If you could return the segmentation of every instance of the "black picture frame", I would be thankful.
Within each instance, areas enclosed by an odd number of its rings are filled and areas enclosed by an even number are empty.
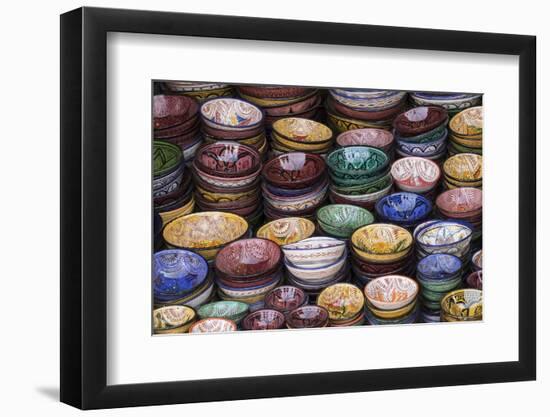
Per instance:
[[[61,15],[61,354],[61,401],[79,408],[87,409],[338,393],[531,380],[536,378],[536,72],[536,38],[531,36],[286,20],[161,12],[92,8],[85,7]],[[519,234],[519,361],[507,362],[287,375],[107,386],[106,284],[107,190],[106,38],[108,32],[121,32],[277,41],[515,55],[519,57]]]

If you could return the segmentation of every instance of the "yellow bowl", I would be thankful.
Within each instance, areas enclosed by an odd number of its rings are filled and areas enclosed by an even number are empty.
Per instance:
[[[327,110],[327,119],[334,128],[340,133],[345,132],[351,130],[367,128],[378,128],[387,130],[391,130],[391,123],[370,123],[366,121],[348,118],[338,115],[334,114]]]
[[[293,117],[289,117],[275,121],[272,126],[274,135],[276,134],[277,139],[281,138],[292,143],[307,144],[319,144],[319,146],[324,147],[330,146],[330,142],[333,137],[333,132],[329,127],[321,123],[308,119]]]
[[[443,321],[472,321],[481,320],[483,307],[482,298],[482,290],[467,288],[453,291],[445,295],[441,302],[441,317]]]
[[[286,99],[280,99],[262,98],[246,95],[241,92],[238,93],[243,99],[257,105],[261,107],[276,107],[283,106],[295,103],[304,100],[314,94],[318,91],[316,90],[305,96],[288,98]]]
[[[237,193],[220,193],[208,191],[197,185],[195,188],[199,195],[203,198],[208,201],[213,203],[228,202],[232,202],[241,200],[246,198],[251,197],[255,194],[259,194],[259,189],[257,188],[248,191]]]
[[[155,334],[166,334],[185,333],[196,319],[196,313],[193,308],[186,306],[175,305],[173,306],[169,306],[158,308],[153,311],[153,330]]]
[[[195,203],[194,197],[191,197],[191,199],[188,203],[181,207],[170,211],[164,212],[159,213],[163,223],[163,227],[168,223],[176,218],[184,216],[192,213],[194,209]]]
[[[455,188],[464,187],[478,187],[482,186],[482,180],[478,181],[458,181],[445,175],[443,179],[444,179],[444,183],[450,185],[454,186]]]
[[[310,220],[299,217],[289,217],[272,221],[264,225],[256,232],[256,237],[268,239],[276,243],[281,246],[284,245],[294,243],[312,236],[315,230],[315,224]]]
[[[383,319],[395,319],[404,316],[412,311],[416,305],[416,300],[407,305],[398,309],[392,310],[384,310],[378,309],[371,304],[371,303],[367,301],[367,308],[376,316]]]
[[[359,314],[363,309],[365,303],[365,299],[361,290],[354,285],[346,283],[338,283],[325,288],[319,295],[317,299],[317,305],[326,309],[329,313],[329,319],[335,321],[350,320]]]
[[[274,132],[273,131],[271,136],[274,144],[278,144],[285,148],[297,151],[303,151],[307,152],[312,151],[328,151],[332,146],[332,141],[324,143],[301,143],[285,139]]]
[[[246,220],[240,216],[231,213],[211,211],[205,211],[191,214],[174,219],[165,226],[163,230],[163,237],[168,246],[178,248],[182,248],[194,251],[200,254],[208,260],[213,259],[221,247],[226,245],[231,242],[244,237],[248,230],[248,224]]]
[[[351,236],[351,243],[353,252],[364,261],[376,263],[389,263],[397,261],[408,255],[412,249],[413,243],[413,238],[410,232],[399,226],[391,224],[379,223],[374,223],[357,229]]]
[[[457,114],[450,120],[449,125],[451,132],[462,136],[472,137],[473,136],[479,136],[482,134],[483,126],[483,106],[476,106],[464,110]]]
[[[477,139],[465,138],[458,136],[453,135],[449,135],[449,138],[450,142],[453,142],[466,147],[472,148],[481,149],[483,144],[482,139]]]
[[[457,154],[449,158],[444,162],[443,166],[444,174],[454,182],[471,182],[480,181],[482,178],[482,156],[472,153],[460,153],[462,154]]]

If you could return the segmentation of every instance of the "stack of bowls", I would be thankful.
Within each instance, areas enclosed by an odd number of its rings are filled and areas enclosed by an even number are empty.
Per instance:
[[[440,216],[446,219],[464,221],[471,227],[473,232],[471,242],[471,246],[474,248],[480,247],[481,243],[482,229],[482,212],[483,194],[481,190],[476,188],[465,187],[463,188],[457,188],[443,192],[437,197],[436,202],[437,209]]]
[[[285,326],[285,318],[284,314],[276,310],[270,309],[260,309],[251,313],[243,319],[242,324],[243,330],[271,330],[280,329]]]
[[[228,141],[223,141],[205,145],[199,149],[193,164],[195,179],[195,200],[198,207],[204,211],[224,211],[233,213],[244,217],[252,228],[262,220],[262,212],[260,186],[260,175],[262,167],[262,162],[259,153],[251,147]]]
[[[457,221],[435,220],[431,220],[421,224],[415,229],[413,234],[416,244],[416,253],[419,260],[431,254],[440,253],[444,253],[457,256],[461,261],[464,266],[470,260],[470,246],[472,235],[472,230],[467,224]]]
[[[286,316],[289,312],[303,305],[307,304],[308,300],[307,294],[301,289],[297,287],[289,285],[283,285],[271,290],[266,296],[264,302],[266,308],[276,310],[282,313]]]
[[[257,237],[272,240],[280,246],[297,242],[312,236],[315,231],[315,225],[311,220],[298,217],[290,217],[272,221],[259,228],[256,234]]]
[[[414,106],[437,106],[444,107],[448,112],[451,117],[461,111],[474,106],[480,106],[482,99],[482,94],[452,93],[444,93],[422,92],[411,92],[409,96]]]
[[[370,224],[374,222],[374,216],[367,210],[357,206],[345,204],[330,204],[319,209],[316,216],[317,218],[318,230],[320,234],[343,239],[349,239],[355,230],[363,226]]]
[[[422,195],[408,192],[397,192],[384,197],[376,203],[376,214],[379,221],[398,225],[407,229],[412,230],[419,224],[426,220],[432,213],[432,203]]]
[[[372,325],[397,324],[406,324],[415,323],[418,318],[418,311],[417,298],[419,291],[419,286],[416,281],[408,277],[400,275],[389,275],[374,279],[366,285],[364,291],[367,302],[366,303],[365,313],[368,323]]]
[[[471,267],[472,271],[478,271],[482,270],[482,259],[483,261],[482,253],[482,249],[480,249],[472,255],[471,263]]]
[[[421,106],[409,110],[397,116],[393,123],[397,149],[396,148],[397,155],[402,157],[411,156],[418,156],[430,159],[439,162],[445,157],[448,131],[447,132],[448,113],[443,107],[431,106]]]
[[[381,90],[357,89],[329,89],[330,95],[327,100],[327,109],[328,117],[332,125],[340,132],[361,128],[382,128],[389,129],[393,120],[403,109],[406,102],[406,92]]]
[[[264,200],[264,213],[268,219],[279,219],[285,217],[293,217],[298,216],[311,218],[316,209],[325,201],[329,184],[324,160],[318,155],[299,152],[290,152],[276,157],[267,162],[262,172],[263,182],[262,188]]]
[[[193,308],[186,306],[173,305],[173,306],[160,307],[153,311],[153,334],[171,334],[186,333],[189,329],[196,319],[196,313]]]
[[[417,279],[421,286],[422,316],[424,322],[440,322],[440,309],[441,301],[447,293],[460,287],[462,283],[462,276],[463,266],[461,260],[457,257],[453,255],[440,253],[436,254],[432,254],[420,260],[417,266]]]
[[[393,152],[394,136],[390,131],[382,129],[372,128],[365,128],[363,129],[359,129],[347,131],[339,134],[336,140],[338,147],[358,146],[367,146],[379,149],[386,153],[393,161]]]
[[[286,324],[289,329],[318,328],[327,327],[329,322],[329,313],[325,308],[315,305],[304,305],[306,306],[301,306],[287,314],[286,319]]]
[[[197,310],[197,312],[200,319],[213,318],[222,318],[234,321],[235,323],[239,324],[242,319],[248,314],[249,308],[248,304],[237,301],[218,301],[203,305]]]
[[[218,295],[222,300],[238,301],[246,303],[250,306],[251,311],[263,307],[263,302],[265,295],[279,284],[283,277],[282,267],[283,255],[279,246],[271,240],[256,238],[242,239],[229,244],[219,251],[215,259],[215,268],[216,282],[218,286]]]
[[[261,86],[252,85],[248,86],[238,86],[239,95],[244,99],[262,108],[266,116],[266,124],[268,128],[276,121],[283,118],[294,117],[309,119],[313,119],[317,118],[321,107],[321,97],[318,90],[303,87],[293,86]]]
[[[433,201],[436,195],[441,175],[441,171],[438,165],[429,159],[417,157],[405,157],[393,163],[391,169],[391,174],[396,188],[402,191],[410,192],[422,195],[431,201]]]
[[[450,132],[449,137],[449,154],[454,155],[460,153],[467,153],[482,154],[482,141],[483,119],[483,108],[480,106],[470,108],[462,111],[456,115],[450,120],[449,125]]]
[[[248,145],[256,149],[263,159],[267,154],[268,149],[265,135],[264,116],[263,112],[256,106],[243,100],[231,98],[218,98],[204,102],[200,108],[200,112],[202,123],[202,132],[206,142],[209,143],[229,140],[238,142],[244,145]]]
[[[359,205],[364,208],[372,208],[379,199],[390,192],[392,187],[392,180],[389,167],[389,158],[381,149],[365,146],[351,146],[338,149],[329,154],[326,159],[329,170],[331,182],[330,197],[332,202],[346,204]]]
[[[274,155],[278,155],[289,152],[297,151],[324,155],[331,150],[334,140],[332,129],[321,123],[307,119],[295,117],[289,117],[280,119],[273,123],[271,134],[271,147]]]
[[[209,276],[209,271],[207,262],[203,257],[197,254],[186,250],[174,249],[170,250],[164,250],[154,254],[153,271],[153,291],[154,303],[156,306],[177,305],[185,305],[196,308],[208,300],[212,294],[213,286],[212,280]]]
[[[212,211],[214,212],[199,212],[176,218],[167,224],[163,230],[163,238],[167,246],[173,248],[180,248],[190,250],[203,256],[208,262],[212,262],[220,249],[232,242],[244,238],[249,232],[248,222],[240,216],[230,213]]]
[[[364,311],[365,299],[361,290],[354,285],[346,283],[338,283],[325,288],[319,295],[317,301],[317,305],[326,309],[329,314],[329,326],[336,327],[362,325],[364,322]]]
[[[473,321],[482,320],[482,312],[483,308],[482,297],[482,291],[477,289],[461,289],[448,293],[441,302],[441,321],[450,322]]]
[[[351,264],[355,281],[361,288],[374,279],[387,275],[414,275],[415,267],[413,249],[413,238],[410,232],[399,226],[391,224],[376,223],[357,229],[351,237]]]
[[[182,153],[179,147],[170,143],[158,141],[153,141],[153,197],[155,212],[159,214],[163,225],[176,218],[190,213],[193,211],[195,203],[193,195],[193,187],[190,175],[185,173],[185,165],[182,160]]]
[[[183,155],[183,159],[187,164],[191,163],[198,148],[203,142],[201,133],[200,132],[199,105],[194,99],[184,96],[155,95],[153,99],[154,139],[164,141],[178,146],[181,150]]]
[[[227,84],[198,82],[176,81],[164,81],[164,89],[171,94],[176,94],[190,97],[201,103],[207,100],[220,97],[232,97],[235,95],[235,91],[233,87]]]
[[[237,324],[233,321],[228,319],[222,318],[205,318],[194,323],[189,329],[189,333],[215,333],[237,331]]]
[[[443,165],[444,178],[443,185],[448,189],[452,189],[462,187],[469,187],[482,188],[482,156],[471,153],[459,153],[447,159]]]

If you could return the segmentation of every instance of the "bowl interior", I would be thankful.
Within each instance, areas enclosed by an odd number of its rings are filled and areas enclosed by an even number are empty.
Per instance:
[[[298,217],[288,217],[269,222],[260,228],[257,232],[257,237],[271,240],[280,245],[283,245],[296,242],[309,237],[315,232],[315,224],[310,220]]]
[[[407,304],[415,298],[419,290],[418,284],[412,279],[408,277],[397,275],[389,275],[387,276],[377,278],[368,283],[365,289],[365,294],[368,300],[377,306],[382,307],[390,307],[393,305]]]
[[[326,160],[329,167],[333,170],[343,173],[352,172],[356,174],[364,173],[366,174],[378,172],[388,165],[389,159],[387,155],[382,151],[376,148],[365,146],[351,146],[338,149],[329,154]]]
[[[322,175],[325,169],[325,163],[322,158],[316,155],[299,152],[291,152],[279,156],[268,162],[264,168],[263,173],[267,181],[273,182],[280,186],[286,186],[290,187],[294,184],[301,184],[308,183]]]
[[[207,318],[198,321],[189,329],[189,333],[212,333],[219,332],[236,331],[237,327],[235,323],[231,320],[226,319],[222,318]]]
[[[432,204],[424,197],[418,194],[407,192],[401,192],[388,195],[379,200],[376,205],[376,212],[381,217],[393,221],[405,222],[410,221],[416,221],[429,215],[432,210]]]
[[[332,133],[331,129],[321,123],[312,120],[301,118],[292,117],[280,119],[274,122],[272,126],[274,131],[283,137],[293,141],[311,143],[325,142],[332,138]]]
[[[263,118],[263,114],[259,108],[252,104],[239,99],[227,98],[217,98],[206,102],[202,105],[200,110],[202,117],[213,123],[222,127],[224,126],[236,128],[251,128],[259,124]]]
[[[179,327],[188,323],[194,319],[196,315],[195,311],[191,307],[185,306],[176,305],[172,306],[168,306],[159,308],[153,311],[153,328],[156,330],[161,330]]]
[[[284,325],[285,319],[284,315],[280,312],[276,310],[270,309],[263,309],[252,313],[243,319],[243,328],[250,330],[259,330],[276,329],[280,328]]]
[[[482,177],[482,156],[471,153],[460,153],[449,158],[445,161],[443,167],[445,174],[454,179],[460,181],[479,181]]]
[[[452,213],[466,213],[479,210],[482,208],[483,194],[481,190],[473,187],[461,187],[449,190],[442,193],[437,197],[436,202],[437,207],[441,210]]]
[[[195,160],[198,167],[215,175],[229,175],[233,176],[246,175],[257,170],[261,162],[261,158],[258,152],[254,149],[248,146],[232,142],[218,142],[206,145],[199,149],[195,155]]]
[[[413,239],[411,233],[399,226],[391,224],[378,223],[365,226],[355,231],[351,238],[352,245],[362,251],[374,254],[388,254],[399,253],[408,250],[413,243]]]
[[[300,307],[290,312],[287,318],[287,321],[290,326],[296,328],[320,327],[326,324],[328,320],[329,316],[328,312],[325,308],[318,306],[309,305]]]
[[[170,249],[158,252],[154,254],[154,271],[153,286],[155,293],[172,294],[180,294],[193,289],[204,282],[208,273],[208,265],[205,259],[199,255],[189,251],[177,249]]]
[[[393,141],[394,138],[392,133],[384,129],[370,128],[366,128],[362,129],[356,129],[341,133],[337,138],[337,144],[344,147],[349,146],[368,146],[378,148],[383,148],[390,145]]]
[[[367,210],[358,206],[343,204],[330,204],[319,209],[317,213],[317,218],[319,222],[330,227],[350,229],[357,229],[358,227],[372,223],[374,219],[373,215]]]
[[[218,252],[215,261],[215,265],[217,270],[228,276],[240,277],[255,276],[265,273],[274,269],[279,265],[282,259],[282,252],[279,246],[270,240],[257,238],[249,238],[236,241],[226,246]]]
[[[423,187],[437,182],[441,174],[439,167],[435,162],[424,158],[414,157],[405,157],[394,162],[391,169],[391,174],[396,182],[412,187]]]
[[[415,232],[417,242],[426,246],[446,246],[456,244],[470,238],[472,234],[471,228],[461,223],[446,221],[435,221],[431,223]]]
[[[306,299],[306,296],[302,289],[292,286],[282,286],[276,288],[268,293],[266,296],[265,301],[266,306],[281,311],[289,311],[298,307],[304,303]]]

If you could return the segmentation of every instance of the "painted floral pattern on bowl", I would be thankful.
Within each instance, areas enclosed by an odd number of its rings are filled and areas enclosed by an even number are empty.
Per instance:
[[[158,308],[153,311],[153,328],[155,331],[176,328],[184,325],[195,319],[196,313],[193,308],[186,306],[175,305],[173,306],[169,306]]]
[[[384,129],[368,128],[363,129],[357,129],[348,131],[340,134],[336,140],[338,144],[343,147],[350,146],[368,146],[382,149],[386,148],[392,144],[394,137],[392,133]]]
[[[426,192],[435,186],[440,178],[441,172],[438,165],[434,162],[425,158],[413,157],[405,157],[394,162],[391,168],[391,174],[397,184],[408,191]]]
[[[449,124],[450,129],[455,133],[465,136],[472,136],[481,134],[483,129],[483,107],[480,106],[476,107],[471,107],[459,113],[452,118]]]
[[[215,261],[215,265],[217,272],[229,277],[249,277],[261,275],[273,270],[278,267],[282,260],[282,252],[279,245],[269,239],[251,238],[236,241],[226,246],[218,252]]]
[[[228,127],[233,128],[251,128],[255,127],[261,123],[263,119],[263,114],[259,108],[252,104],[239,99],[227,98],[217,98],[206,102],[201,106],[200,111],[203,118],[207,123],[209,122],[213,127],[218,128]]]
[[[449,158],[444,162],[443,169],[446,175],[456,180],[460,181],[469,182],[467,181],[473,182],[481,180],[482,176],[482,156],[471,153],[460,153]]]
[[[257,232],[257,237],[271,240],[280,245],[284,245],[297,242],[303,239],[311,237],[315,230],[315,226],[313,222],[307,219],[298,217],[287,217],[270,222],[261,227]]]
[[[372,174],[381,170],[388,165],[389,159],[387,155],[382,151],[376,148],[364,146],[353,146],[338,149],[334,151],[327,156],[326,160],[331,170],[337,171],[343,173],[366,174]]]
[[[432,212],[432,205],[428,199],[418,194],[407,192],[399,192],[384,197],[376,203],[376,212],[379,218],[383,220],[403,224],[415,223],[423,220]]]
[[[269,309],[263,309],[254,312],[250,314],[243,319],[242,325],[245,330],[266,330],[279,329],[283,327],[285,322],[285,318],[283,314],[277,310]]]
[[[326,165],[323,159],[316,155],[299,152],[289,152],[274,158],[267,163],[264,168],[262,174],[265,180],[277,186],[285,188],[303,188],[315,183],[324,173],[326,169]]]
[[[353,318],[361,312],[364,306],[365,299],[360,289],[354,285],[345,283],[338,283],[325,288],[319,295],[317,301],[317,305],[326,309],[329,313],[330,320],[348,320]]]
[[[458,214],[474,212],[482,209],[483,195],[482,190],[472,187],[461,187],[445,191],[438,196],[436,200],[436,204],[439,210],[453,214]]]
[[[419,292],[419,285],[412,279],[408,277],[397,275],[390,275],[377,278],[368,283],[365,289],[365,295],[368,301],[378,308],[384,310],[392,310],[400,308],[412,302]]]
[[[218,142],[206,145],[200,148],[196,154],[195,159],[195,163],[198,168],[212,175],[221,176],[231,176],[236,177],[245,176],[257,170],[261,163],[261,158],[258,152],[254,148],[233,142]]]
[[[290,117],[278,120],[272,125],[274,131],[284,138],[299,142],[310,143],[316,143],[329,141],[332,137],[332,132],[330,128],[323,124],[307,119]]]
[[[409,249],[413,243],[413,239],[411,233],[399,226],[391,224],[375,223],[361,228],[354,232],[351,239],[353,245],[362,251],[376,255],[391,254],[400,253]]]
[[[207,276],[208,272],[208,265],[205,259],[201,256],[190,251],[177,249],[159,251],[154,254],[153,273],[153,289],[155,294],[162,294],[166,296],[173,295],[181,295],[191,291],[195,288],[203,283]]]

